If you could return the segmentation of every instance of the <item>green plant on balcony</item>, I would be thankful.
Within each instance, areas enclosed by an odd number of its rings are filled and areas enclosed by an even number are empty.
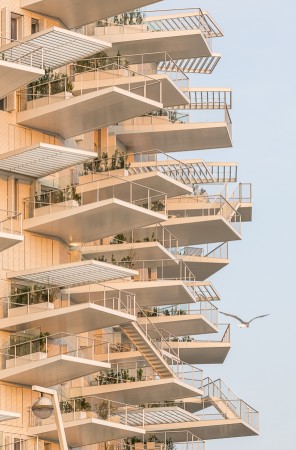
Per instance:
[[[89,172],[93,173],[97,173],[111,171],[121,169],[129,169],[131,163],[127,163],[127,157],[128,156],[116,149],[112,155],[109,159],[107,152],[102,152],[101,158],[97,157],[90,161],[84,164],[83,169],[86,176]]]
[[[165,203],[159,200],[154,200],[156,201],[152,201],[150,205],[150,210],[153,211],[157,212],[158,211],[164,211],[165,207]],[[144,208],[149,209],[149,204],[147,203],[145,203],[141,206]]]
[[[111,402],[107,400],[104,400],[99,403],[95,405],[95,410],[99,418],[106,420],[116,411],[116,409],[112,404]]]
[[[39,78],[35,81],[31,82],[28,86],[28,100],[34,100],[49,95],[53,95],[67,91],[68,92],[72,92],[73,88],[73,83],[69,79],[66,73],[60,73],[54,72],[52,68],[47,68],[44,75]]]
[[[62,414],[69,413],[73,412],[73,407],[71,402],[69,401],[61,401],[59,405],[60,405],[60,410]]]
[[[135,377],[129,375],[129,371],[126,369],[122,369],[118,372],[117,372],[112,369],[111,370],[105,373],[104,372],[100,372],[96,379],[99,385],[117,384],[120,383],[129,382],[133,382],[135,381]]]
[[[110,244],[122,244],[127,242],[127,238],[123,235],[125,234],[120,233],[116,235],[115,235],[111,241]]]
[[[89,402],[87,402],[85,397],[78,397],[74,399],[75,411],[89,411],[91,410],[91,406]]]
[[[94,260],[102,262],[107,262],[107,259],[103,256],[105,255],[100,255],[102,256],[98,256],[94,258]]]

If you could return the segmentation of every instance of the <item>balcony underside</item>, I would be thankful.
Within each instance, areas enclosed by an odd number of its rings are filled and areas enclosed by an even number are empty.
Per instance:
[[[186,442],[187,438],[187,430],[189,431],[203,440],[218,439],[259,435],[258,432],[252,427],[241,419],[235,419],[231,420],[227,419],[223,419],[219,420],[202,420],[194,422],[174,423],[176,424],[151,425],[145,427],[147,433],[166,431],[167,435],[167,438],[172,438],[174,442]],[[174,432],[170,435],[168,429]],[[175,432],[180,430],[180,433]]]
[[[114,416],[114,422],[90,417],[90,418],[71,420],[64,420],[64,427],[68,446],[74,448],[81,447],[87,445],[113,440],[125,438],[132,436],[140,436],[144,433],[144,429],[120,424],[116,420],[116,416]],[[54,424],[32,427],[28,429],[29,434],[36,435],[40,438],[50,441],[58,441],[58,435],[56,425]],[[94,414],[90,412],[84,412],[84,414],[78,412],[77,415],[82,416],[88,416]],[[73,415],[75,413],[69,413]]]
[[[187,287],[183,283],[182,281],[176,280],[160,280],[156,281],[151,281],[135,282],[129,281],[123,282],[109,282],[108,286],[121,290],[127,291],[136,295],[136,301],[139,306],[173,305],[183,303],[195,303],[195,299]],[[92,285],[85,287],[82,286],[71,289],[71,298],[75,301],[80,302],[87,301],[89,293],[102,293],[104,288],[98,285]],[[64,290],[65,295],[68,290]]]
[[[183,314],[185,315],[165,316],[165,315],[157,317],[149,317],[149,320],[157,329],[164,330],[176,336],[182,336],[215,333],[219,331],[207,318],[200,314]],[[149,335],[153,338],[157,338],[156,333],[153,333],[153,329],[148,324]],[[143,323],[143,324],[147,323],[145,318],[138,318],[137,320],[139,324]]]
[[[85,376],[103,369],[110,368],[110,364],[103,362],[65,355],[61,355],[28,362],[27,363],[25,358],[29,361],[29,355],[22,357],[23,363],[11,368],[1,370],[1,380],[7,382],[31,386],[34,385],[41,385],[45,387],[53,386],[70,380]],[[12,363],[9,359],[7,362]]]
[[[79,95],[81,83],[80,82],[80,77],[83,81],[83,89],[85,93],[96,91],[98,86],[101,89],[113,86],[126,90],[130,90],[134,93],[140,95],[144,95],[144,83],[147,97],[159,103],[161,95],[161,101],[164,107],[172,107],[176,105],[189,105],[189,97],[165,74],[149,75],[149,78],[145,76],[133,74],[135,76],[131,76],[127,71],[126,75],[119,75],[116,79],[116,71],[112,72],[112,71],[105,73],[101,72],[97,75],[99,79],[95,79],[96,75],[96,72],[90,72],[76,76],[76,80],[73,89],[73,94],[77,93]],[[104,75],[110,78],[101,79]],[[89,80],[88,77],[95,78]],[[159,80],[162,85],[160,86]]]
[[[178,240],[179,246],[184,246],[202,244],[224,242],[237,240],[241,240],[241,235],[233,228],[229,222],[224,219],[220,214],[215,216],[199,216],[179,218],[170,218],[165,222],[163,224],[167,230],[176,236],[178,236]],[[144,230],[139,230],[144,237],[150,229],[142,229]],[[137,235],[140,234],[137,230]]]
[[[22,331],[35,328],[39,328],[52,334],[64,331],[68,333],[81,333],[98,329],[115,326],[122,323],[130,322],[136,320],[134,316],[129,314],[87,302],[71,306],[54,309],[49,309],[41,308],[38,304],[30,306],[30,313],[26,314],[27,306],[15,308],[10,310],[14,315],[1,320],[1,329],[13,332]]]
[[[150,224],[154,224],[161,221],[165,216],[159,213],[116,199],[109,199],[67,209],[62,208],[57,211],[58,204],[52,205],[57,212],[48,213],[39,216],[24,220],[24,230],[39,234],[57,237],[69,244],[73,242],[85,243],[132,229],[135,227],[141,227]],[[35,211],[39,211],[43,208],[40,208]]]
[[[167,52],[170,58],[174,60],[185,59],[200,57],[208,57],[212,55],[204,37],[200,30],[181,30],[177,31],[173,30],[168,31],[146,32],[131,33],[131,28],[127,33],[115,34],[100,34],[100,29],[97,29],[97,37],[108,42],[112,43],[112,54],[117,55],[118,51],[122,54],[127,56],[128,63],[137,64],[141,64],[141,54],[145,53],[145,62],[162,62],[165,54],[156,52]],[[118,32],[120,31],[120,27],[118,27]],[[132,55],[139,54],[136,56]]]
[[[9,233],[4,232],[0,231],[0,252],[1,252],[11,247],[24,241],[24,236],[19,234]]]
[[[185,262],[188,267],[199,281],[203,281],[205,280],[229,264],[229,260],[220,258],[213,258],[190,256],[185,256],[181,255],[176,257]],[[166,277],[170,278],[177,274],[177,268],[171,267],[166,267],[164,272]]]
[[[13,412],[4,410],[0,410],[0,422],[4,421],[17,419],[21,417],[21,414],[17,412]]]
[[[160,0],[125,0],[124,4],[121,2],[111,2],[107,0],[80,0],[76,0],[73,5],[73,0],[21,0],[21,8],[23,8],[40,14],[57,18],[70,29],[75,28],[94,22],[95,20],[107,18],[120,13],[149,5],[155,3]]]
[[[32,107],[17,114],[17,124],[59,135],[64,139],[79,135],[92,130],[108,126],[126,119],[151,112],[158,109],[162,108],[162,104],[120,88],[116,87],[110,87],[104,89],[72,97],[65,99],[64,93],[60,93],[60,99],[53,96],[52,103],[48,104],[48,98],[40,99],[32,101]]]
[[[193,395],[202,395],[202,391],[175,379],[171,378],[172,379],[165,379],[145,381],[138,381],[130,383],[124,383],[108,385],[103,385],[80,388],[73,388],[70,392],[71,397],[92,395],[107,399],[130,404],[138,404],[152,402],[159,402],[167,400],[174,400],[177,398],[183,398],[190,397],[194,393]],[[126,367],[128,368],[128,362]]]
[[[222,364],[224,361],[231,347],[230,343],[216,342],[204,342],[200,341],[184,342],[175,342],[171,341],[170,344],[171,348],[179,352],[179,356],[181,360],[189,364]]]
[[[170,259],[174,260],[175,258],[169,251],[158,242],[142,242],[138,243],[129,243],[106,245],[83,247],[82,252],[83,256],[88,259],[93,258],[99,256],[104,256],[109,262],[113,256],[119,261],[123,258],[127,256],[134,255],[137,260],[153,260]]]
[[[0,60],[0,77],[1,81],[0,90],[0,99],[24,85],[28,84],[40,76],[44,75],[44,70],[35,67],[31,67],[27,65],[18,63],[9,62],[4,60]]]
[[[160,149],[166,152],[172,152],[211,149],[232,147],[232,140],[226,122],[220,122],[212,123],[169,123],[162,125],[122,125],[114,126],[113,129],[119,140],[127,147],[129,152],[134,152],[155,149]]]

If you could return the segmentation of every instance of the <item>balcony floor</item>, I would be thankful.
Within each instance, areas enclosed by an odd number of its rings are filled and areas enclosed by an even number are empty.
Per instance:
[[[71,397],[74,396],[87,396],[92,395],[120,402],[131,404],[138,404],[152,402],[158,402],[168,400],[174,400],[178,398],[185,398],[194,395],[198,396],[202,395],[202,391],[182,382],[172,378],[173,379],[165,379],[145,381],[138,381],[130,383],[124,383],[108,385],[102,385],[79,388],[73,388],[70,392]]]
[[[140,436],[145,433],[143,428],[127,426],[116,422],[116,415],[114,418],[114,422],[95,418],[88,418],[64,421],[64,427],[68,446],[74,448],[97,443],[113,440],[126,438],[132,436]],[[32,427],[28,429],[29,435],[37,435],[39,438],[56,442],[58,441],[58,436],[55,423],[54,424]],[[95,414],[86,412],[85,415]],[[78,414],[82,417],[82,413],[75,413]]]
[[[21,364],[17,366],[1,370],[1,380],[7,382],[31,386],[34,385],[41,385],[45,387],[53,386],[67,381],[85,376],[103,369],[110,368],[110,364],[103,362],[70,356],[64,354],[61,355],[50,357]]]
[[[43,235],[54,236],[59,238],[68,244],[72,242],[87,243],[108,236],[133,229],[135,227],[142,227],[146,225],[158,223],[166,218],[164,215],[123,201],[111,198],[111,199],[91,203],[67,209],[63,205],[60,211],[57,210],[59,204],[52,205],[56,212],[49,213],[28,219],[24,219],[24,230],[36,233]],[[42,208],[35,210],[39,213]]]
[[[91,23],[95,20],[102,19],[116,15],[120,13],[149,5],[155,3],[160,0],[125,0],[124,4],[120,2],[111,2],[107,0],[100,0],[99,2],[96,0],[76,0],[73,5],[73,0],[21,0],[21,8],[22,8],[44,15],[58,18],[70,29],[79,27]]]
[[[151,112],[163,108],[162,104],[120,88],[116,87],[109,87],[97,91],[75,96],[68,93],[69,97],[65,99],[64,92],[51,97],[51,103],[48,104],[48,98],[34,100],[30,102],[31,108],[17,114],[17,123],[26,127],[32,128],[59,135],[65,139],[82,134],[95,129],[102,128],[129,118]]]
[[[185,315],[165,316],[165,315],[157,317],[149,317],[150,322],[157,328],[161,330],[164,330],[176,336],[182,336],[203,334],[214,333],[218,332],[217,327],[213,325],[210,321],[200,314],[183,314]],[[136,320],[140,323],[146,323],[146,318],[139,318]],[[152,338],[158,336],[154,336],[152,329],[149,333]],[[149,325],[148,328],[149,331]]]
[[[0,252],[1,252],[11,247],[24,241],[24,236],[19,234],[9,233],[4,232],[0,232]]]
[[[31,82],[40,76],[44,75],[44,70],[22,64],[9,62],[4,60],[0,60],[0,77],[1,81],[0,90],[0,98],[4,97],[10,93]]]
[[[174,152],[196,150],[214,149],[232,147],[232,142],[226,122],[188,123],[165,123],[161,125],[156,122],[155,125],[142,125],[138,124],[134,125],[125,124],[121,124],[112,128],[118,139],[127,147],[129,152],[136,152],[154,149],[160,149],[165,152]]]
[[[231,343],[217,342],[204,342],[200,341],[184,342],[175,342],[171,341],[170,344],[171,348],[179,352],[179,356],[181,360],[189,364],[222,364],[224,361],[231,347]]]
[[[189,422],[159,425],[152,425],[145,427],[147,433],[165,431],[167,432],[167,438],[171,437],[176,442],[185,442],[187,438],[187,430],[189,431],[203,440],[218,439],[259,435],[258,431],[242,420],[238,419],[231,420],[227,419],[222,419],[220,420],[201,420],[194,422]],[[168,429],[175,432],[170,435]],[[176,433],[177,429],[181,432]]]
[[[135,316],[88,302],[61,308],[53,309],[38,308],[38,304],[30,307],[30,313],[26,314],[27,306],[14,308],[10,311],[24,310],[24,313],[19,312],[19,315],[1,319],[1,329],[13,332],[22,331],[34,328],[39,328],[45,330],[51,334],[59,333],[63,331],[69,333],[81,333],[98,329],[115,326],[121,323],[130,322],[136,320]]]

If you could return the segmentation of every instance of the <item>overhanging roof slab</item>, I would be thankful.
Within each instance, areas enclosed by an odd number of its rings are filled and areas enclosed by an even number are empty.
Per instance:
[[[216,420],[198,420],[195,422],[187,422],[170,424],[152,425],[145,427],[147,433],[165,431],[168,438],[172,438],[176,442],[187,442],[188,432],[189,431],[203,440],[218,439],[238,437],[254,436],[258,435],[258,431],[250,425],[241,419],[234,419],[232,420],[226,419]],[[174,432],[170,434],[169,430]]]
[[[108,126],[115,123],[148,113],[163,107],[162,103],[157,102],[142,96],[114,86],[92,92],[76,96],[71,96],[65,100],[64,93],[60,93],[60,98],[54,97],[55,101],[49,104],[46,103],[50,98],[43,98],[32,101],[32,108],[28,109],[17,114],[17,124],[59,135],[65,139],[96,129]]]
[[[62,28],[54,26],[28,36],[1,47],[1,52],[7,60],[12,62],[20,60],[24,64],[38,68],[51,68],[55,69],[71,63],[76,60],[81,59],[112,47],[110,43],[72,31]]]
[[[111,367],[109,363],[87,359],[62,354],[54,357],[47,357],[43,359],[28,362],[30,355],[24,356],[16,359],[18,365],[17,366],[1,370],[0,378],[2,381],[30,386],[35,385],[41,385],[45,387],[53,386],[67,381],[85,376],[103,369],[107,369]],[[19,360],[23,359],[23,363],[20,364]],[[11,360],[7,360],[9,363]]]
[[[35,178],[41,178],[75,165],[80,164],[93,158],[97,155],[93,152],[49,144],[40,142],[40,143],[25,147],[0,155],[0,170],[13,173],[24,175]]]
[[[164,315],[156,317],[149,317],[149,321],[158,329],[163,330],[176,336],[183,336],[203,334],[214,333],[218,332],[218,328],[210,322],[207,318],[200,314],[181,314],[183,315],[168,316]],[[146,324],[146,318],[138,318],[137,320],[139,324]],[[150,337],[154,337],[152,332],[154,331],[151,326],[149,331]],[[148,327],[149,330],[149,324]]]
[[[98,261],[90,260],[88,261],[81,261],[36,269],[32,269],[16,272],[12,272],[7,275],[8,279],[12,279],[28,283],[32,283],[41,285],[56,286],[76,286],[91,283],[98,283],[131,276],[138,274],[135,270],[128,269]]]
[[[6,96],[10,93],[31,82],[40,76],[44,75],[44,70],[34,67],[29,66],[24,64],[11,62],[3,60],[0,60],[0,77],[1,81],[0,88],[0,99]]]
[[[29,219],[25,219],[23,223],[24,230],[37,233],[43,235],[54,236],[59,238],[68,244],[75,243],[87,243],[101,238],[130,230],[136,227],[141,227],[160,222],[167,217],[162,214],[146,209],[121,200],[111,198],[111,199],[94,202],[85,205],[73,207],[69,209],[61,206],[61,210],[58,210],[58,204],[52,206],[56,212],[49,213],[45,213]],[[37,209],[40,213],[41,208]]]
[[[110,421],[89,417],[91,418],[86,417],[95,414],[91,412],[78,412],[75,416],[87,416],[83,419],[75,419],[73,412],[74,420],[64,420],[64,427],[67,443],[69,447],[75,448],[98,443],[103,442],[126,438],[132,436],[140,436],[145,433],[144,428],[130,426],[119,423],[114,415],[114,423],[111,417]],[[58,434],[56,424],[54,424],[32,427],[28,429],[28,434],[37,435],[39,438],[51,441],[58,441]]]
[[[179,352],[179,356],[181,360],[189,364],[222,364],[224,361],[231,347],[231,343],[217,342],[211,342],[193,341],[191,342],[170,342],[171,348]]]
[[[160,0],[126,0],[124,2],[111,2],[108,0],[75,0],[75,2],[72,0],[21,0],[21,8],[41,14],[57,18],[70,29],[79,27],[95,21],[95,20],[107,18],[118,14],[155,3]]]
[[[123,383],[108,385],[102,385],[79,388],[73,388],[70,392],[71,397],[92,395],[120,402],[132,404],[138,404],[152,402],[158,402],[168,400],[174,400],[177,398],[184,398],[189,397],[192,395],[201,396],[203,392],[201,390],[173,378],[169,379],[164,379],[145,381],[138,381],[130,383]]]
[[[10,233],[8,233],[0,231],[0,252],[5,250],[15,245],[24,241],[24,236],[20,234]]]
[[[157,281],[146,281],[134,282],[130,281],[122,282],[108,283],[108,286],[120,290],[125,290],[136,295],[136,303],[140,306],[147,306],[170,305],[184,303],[195,303],[195,298],[193,295],[181,280],[159,280]],[[71,298],[75,301],[79,302],[88,300],[89,291],[92,294],[97,292],[98,294],[103,292],[104,287],[97,285],[91,285],[86,288],[78,287],[71,289]],[[63,293],[67,293],[66,288]]]
[[[169,123],[162,125],[125,125],[123,124],[113,127],[113,130],[119,140],[127,147],[129,152],[134,152],[153,149],[160,149],[165,152],[173,152],[197,150],[215,149],[232,147],[232,142],[229,130],[226,122],[184,123]]]
[[[4,330],[14,332],[22,331],[34,328],[46,329],[51,334],[62,332],[73,333],[81,333],[104,328],[110,327],[129,322],[136,321],[136,316],[88,302],[61,308],[53,309],[46,309],[38,307],[38,304],[30,306],[30,313],[25,313],[27,306],[12,309],[15,314],[16,309],[19,315],[1,319],[1,329]],[[24,310],[22,314],[21,308]]]
[[[144,62],[160,62],[164,60],[164,52],[166,52],[172,60],[187,59],[192,58],[213,56],[203,35],[200,30],[181,30],[137,32],[136,26],[133,34],[130,26],[128,32],[120,33],[120,27],[118,27],[118,33],[108,34],[108,27],[105,34],[100,34],[98,29],[97,37],[112,43],[112,54],[117,55],[118,51],[125,56],[129,62],[134,64],[141,63],[141,54],[145,53]]]
[[[126,76],[117,76],[116,71],[114,73],[110,70],[110,78],[100,79],[100,72],[98,75],[98,81],[96,78],[96,73],[93,72],[94,79],[87,81],[87,77],[92,77],[92,72],[88,72],[76,75],[73,90],[74,95],[80,92],[81,85],[80,78],[83,80],[83,89],[85,93],[96,91],[97,87],[104,88],[114,85],[122,89],[128,90],[130,89],[136,94],[142,95],[145,87],[147,97],[157,102],[160,102],[160,95],[164,107],[172,107],[176,105],[189,105],[189,97],[174,83],[172,79],[165,74],[150,75],[148,76],[138,75],[134,72],[130,76],[128,71]],[[108,76],[108,71],[104,71],[103,75]]]

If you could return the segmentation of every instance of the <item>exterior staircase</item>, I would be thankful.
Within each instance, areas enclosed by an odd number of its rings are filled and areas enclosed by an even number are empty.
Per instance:
[[[121,325],[121,328],[125,334],[137,348],[144,357],[155,371],[156,371],[160,378],[170,378],[174,377],[173,372],[169,365],[165,360],[161,352],[155,345],[152,340],[148,337],[140,326],[137,322],[130,322],[129,324],[125,324]]]

